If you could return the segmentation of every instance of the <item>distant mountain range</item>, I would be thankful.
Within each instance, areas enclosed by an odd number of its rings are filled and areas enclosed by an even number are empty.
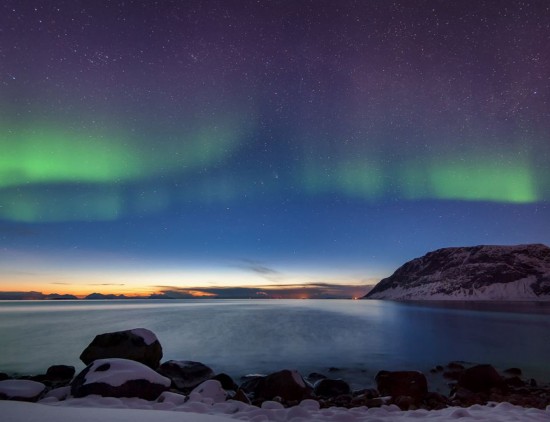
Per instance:
[[[434,251],[406,263],[395,271],[390,277],[381,280],[365,297],[369,299],[412,300],[504,300],[508,301],[529,300],[550,300],[550,248],[541,244],[528,244],[512,246],[483,246],[445,248]]]
[[[49,294],[33,291],[24,292],[24,291],[17,292],[0,292],[0,300],[79,300],[79,297],[69,294],[59,294],[55,293]],[[124,299],[130,299],[134,297],[128,297],[122,294],[118,295],[112,294],[107,294],[93,293],[81,299],[88,300],[101,300]]]
[[[0,300],[74,300],[78,299],[76,296],[68,294],[59,294],[55,293],[51,294],[42,294],[44,293],[34,291],[20,292],[14,291],[16,292],[0,292]]]
[[[369,288],[361,285],[330,284],[318,283],[317,284],[295,285],[286,285],[262,287],[194,287],[190,288],[182,287],[166,287],[153,294],[140,296],[134,295],[93,293],[83,297],[79,297],[69,294],[46,294],[35,291],[0,291],[0,300],[81,300],[146,299],[250,299],[346,299],[361,297]]]

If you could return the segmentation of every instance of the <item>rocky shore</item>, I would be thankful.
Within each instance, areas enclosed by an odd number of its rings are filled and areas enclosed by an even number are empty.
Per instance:
[[[330,371],[326,374],[314,373],[304,376],[294,370],[285,369],[266,375],[249,375],[237,380],[224,373],[218,373],[203,363],[183,360],[162,361],[162,347],[155,334],[144,328],[97,335],[79,357],[87,366],[77,375],[73,366],[59,365],[50,366],[45,374],[14,377],[0,372],[0,399],[34,402],[50,402],[92,396],[137,398],[157,402],[183,403],[192,400],[208,403],[219,403],[232,400],[260,407],[270,406],[293,407],[305,400],[315,400],[320,408],[339,407],[352,408],[365,406],[370,408],[393,404],[404,410],[424,409],[437,410],[452,406],[465,407],[493,402],[507,402],[519,406],[543,409],[550,405],[550,385],[540,384],[533,379],[523,379],[521,368],[510,368],[500,373],[490,364],[467,364],[463,362],[453,362],[433,367],[430,376],[439,376],[446,380],[449,387],[448,395],[431,391],[425,374],[418,371],[380,371],[375,378],[376,388],[353,390],[345,380],[331,377],[336,371]]]

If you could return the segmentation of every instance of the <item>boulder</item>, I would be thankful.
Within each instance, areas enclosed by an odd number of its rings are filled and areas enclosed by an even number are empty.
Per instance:
[[[60,387],[54,388],[50,390],[44,395],[43,399],[54,399],[57,401],[62,401],[67,399],[71,392],[71,387],[69,386],[64,386]]]
[[[327,378],[328,377],[320,373],[315,372],[311,372],[306,378],[306,382],[307,381],[313,385],[314,385],[320,380]]]
[[[74,376],[75,372],[74,366],[59,365],[55,365],[48,368],[46,374],[34,376],[29,379],[36,381],[41,382],[51,387],[58,387],[68,385]]]
[[[47,386],[39,382],[30,380],[9,379],[0,381],[0,400],[11,400],[32,402],[36,402],[44,392]]]
[[[398,406],[401,410],[406,411],[410,409],[415,403],[415,401],[412,397],[408,396],[397,396],[394,400],[394,404]]]
[[[131,360],[114,358],[112,359],[100,359],[96,360],[85,368],[81,373],[77,375],[71,384],[71,393],[75,398],[83,397],[94,394],[106,397],[135,397],[147,400],[153,400],[157,399],[159,395],[170,387],[171,381],[141,363]]]
[[[118,358],[132,360],[143,363],[153,369],[157,368],[163,355],[161,346],[155,334],[148,330],[143,328],[137,328],[130,330],[107,333],[97,335],[80,356],[81,361],[88,365],[97,359]]]
[[[263,375],[248,375],[240,379],[244,380],[243,381],[239,387],[243,392],[248,393],[255,393],[258,388],[265,378],[267,376]]]
[[[522,371],[521,369],[516,367],[511,367],[513,368],[508,368],[503,371],[506,375],[513,376],[522,376]]]
[[[276,397],[280,397],[286,401],[299,401],[310,397],[310,390],[306,385],[300,374],[294,370],[284,370],[270,374],[260,380],[255,391],[255,398],[261,398],[265,400],[271,400]]]
[[[450,370],[457,371],[461,371],[465,369],[464,365],[462,363],[454,361],[451,361],[447,366]]]
[[[408,396],[412,398],[415,403],[419,403],[428,393],[426,376],[418,371],[380,371],[376,376],[377,388],[382,396],[390,396],[394,397],[403,396]]]
[[[190,393],[189,398],[190,401],[196,401],[208,404],[219,403],[226,401],[227,397],[227,393],[222,387],[221,383],[216,380],[207,380],[198,386]]]
[[[486,392],[493,388],[498,388],[502,389],[505,385],[502,378],[498,373],[494,367],[488,364],[483,364],[474,366],[463,371],[458,381],[458,386],[473,392]]]
[[[53,381],[71,381],[75,374],[75,367],[66,365],[53,365],[48,368],[46,374],[45,374],[47,379]]]
[[[224,373],[220,373],[211,378],[211,379],[219,381],[221,384],[223,389],[226,390],[231,391],[229,390],[236,391],[238,388],[238,386],[230,376]]]
[[[169,391],[165,391],[157,398],[157,402],[160,403],[169,403],[175,406],[179,406],[184,404],[188,399],[188,397],[184,395],[176,393]]]
[[[332,379],[326,378],[320,380],[315,383],[314,387],[314,391],[315,395],[322,397],[336,397],[342,395],[346,395],[351,393],[351,389],[349,385],[344,381],[340,379]]]
[[[513,377],[506,378],[504,381],[507,386],[512,387],[519,388],[525,386],[526,384],[521,378],[517,376],[513,376]]]
[[[158,367],[157,372],[171,380],[174,387],[180,390],[190,390],[213,377],[214,373],[212,369],[200,362],[171,360],[164,363]]]
[[[232,400],[239,401],[249,405],[252,403],[246,394],[242,389],[238,389],[233,397],[231,397]]]

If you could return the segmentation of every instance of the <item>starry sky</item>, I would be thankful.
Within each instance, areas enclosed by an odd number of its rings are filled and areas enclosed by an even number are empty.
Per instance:
[[[379,0],[183,1],[34,1],[6,0],[0,8],[0,290],[85,294],[92,293],[218,295],[241,288],[253,295],[352,296],[366,293],[367,286],[390,274],[404,262],[439,247],[550,242],[550,5],[547,1],[383,1]]]

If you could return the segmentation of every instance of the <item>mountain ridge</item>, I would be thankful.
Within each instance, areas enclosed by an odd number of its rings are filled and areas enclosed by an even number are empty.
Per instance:
[[[542,244],[522,244],[513,246],[488,245],[442,248],[428,253],[421,257],[408,261],[396,270],[391,276],[381,280],[364,298],[371,299],[412,300],[550,300],[550,248]]]

